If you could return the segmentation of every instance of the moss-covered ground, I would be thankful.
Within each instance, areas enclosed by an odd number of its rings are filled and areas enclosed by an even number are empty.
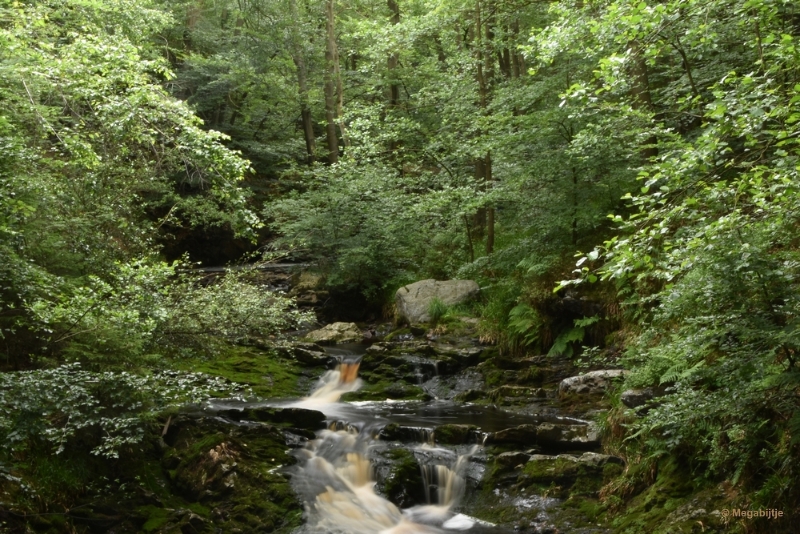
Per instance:
[[[161,425],[151,427],[141,446],[120,451],[120,459],[99,458],[77,447],[69,447],[63,455],[48,455],[31,451],[15,472],[24,476],[24,492],[15,484],[0,484],[0,497],[4,502],[14,501],[14,506],[0,514],[0,532],[60,534],[66,532],[83,534],[113,532],[120,534],[134,533],[235,532],[289,532],[301,523],[302,508],[281,469],[295,462],[286,451],[286,442],[279,429],[267,425],[244,427],[233,427],[214,419],[195,419],[178,415],[162,440]]]
[[[295,360],[280,356],[276,350],[265,350],[249,346],[226,345],[218,348],[213,356],[178,360],[175,364],[178,369],[196,372],[201,372],[225,378],[250,389],[254,395],[265,398],[286,398],[302,396],[308,393],[308,376],[321,373],[323,369],[312,371],[304,370]]]
[[[276,425],[238,426],[211,419],[193,419],[173,412],[147,426],[143,440],[138,445],[122,447],[117,458],[105,458],[90,454],[96,437],[89,433],[79,439],[68,441],[64,451],[56,455],[48,444],[35,445],[13,456],[0,454],[0,532],[83,533],[264,532],[288,532],[301,523],[301,505],[281,470],[295,461],[287,453],[286,439]],[[214,357],[173,360],[171,367],[223,377],[264,398],[296,397],[306,394],[310,381],[325,369],[303,369],[292,359],[280,356],[276,351],[221,344],[213,349]],[[170,423],[162,436],[168,416]]]

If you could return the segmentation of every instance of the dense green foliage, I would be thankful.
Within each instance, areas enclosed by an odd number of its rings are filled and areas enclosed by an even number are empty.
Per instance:
[[[50,474],[70,471],[64,464],[82,465],[89,453],[110,458],[139,449],[152,422],[169,409],[236,389],[217,377],[167,370],[175,358],[210,356],[218,344],[271,335],[308,317],[294,309],[293,301],[258,284],[247,270],[220,280],[202,280],[188,271],[186,262],[167,263],[159,256],[160,244],[182,229],[223,226],[239,235],[253,239],[260,223],[246,204],[248,193],[238,185],[250,168],[247,161],[222,144],[228,137],[206,128],[186,103],[170,95],[166,84],[175,77],[155,38],[176,23],[164,7],[150,1],[88,2],[0,2],[0,355],[0,397],[3,480],[25,488],[47,487]],[[8,474],[10,468],[26,475],[25,481]],[[48,467],[42,459],[55,454]]]
[[[629,346],[626,364],[635,369],[629,385],[668,387],[668,396],[632,427],[635,445],[652,459],[669,454],[687,460],[696,472],[710,478],[727,477],[733,484],[746,480],[758,505],[793,502],[798,493],[796,469],[800,439],[797,390],[800,385],[800,369],[797,364],[797,243],[794,233],[798,220],[798,159],[800,64],[796,43],[800,28],[791,2],[724,2],[696,4],[632,5],[614,2],[590,16],[592,21],[579,35],[565,35],[579,13],[565,4],[561,21],[537,39],[543,42],[559,41],[570,51],[576,37],[600,58],[596,79],[572,87],[569,96],[581,110],[607,108],[620,117],[635,112],[634,101],[621,106],[631,82],[620,66],[640,55],[652,84],[647,102],[653,114],[651,133],[657,141],[658,156],[638,172],[643,187],[627,196],[635,212],[629,217],[619,216],[620,234],[577,262],[584,281],[608,280],[617,284],[628,319],[642,329]],[[682,60],[683,72],[674,72],[669,61]]]
[[[40,368],[18,381],[3,375],[0,392],[2,409],[32,415],[46,402],[34,389],[74,374],[76,386],[63,397],[76,411],[46,407],[40,421],[3,418],[0,430],[33,448],[72,436],[74,426],[117,429],[91,446],[108,455],[135,439],[143,422],[182,396],[152,371],[173,366],[178,358],[213,355],[218,344],[268,336],[310,317],[295,310],[292,300],[261,287],[250,270],[203,282],[189,272],[191,254],[175,264],[165,261],[161,246],[213,227],[313,264],[334,294],[354,294],[376,305],[389,304],[397,287],[420,278],[473,278],[485,294],[471,311],[480,315],[480,334],[510,355],[540,354],[598,367],[610,364],[631,369],[626,386],[655,388],[662,395],[638,416],[619,408],[608,425],[621,425],[619,451],[641,466],[626,475],[631,488],[659,461],[686,467],[700,483],[725,481],[742,490],[742,501],[774,507],[800,501],[800,358],[797,227],[800,222],[800,10],[793,0],[603,0],[538,3],[485,0],[311,0],[181,1],[136,0],[0,1],[0,352],[4,369]],[[95,379],[154,388],[138,406],[92,420],[87,409],[111,401],[87,384]],[[430,315],[443,322],[450,310],[437,304]]]
[[[3,148],[0,176],[3,185],[0,200],[0,247],[4,259],[0,297],[4,310],[0,333],[6,340],[6,364],[22,365],[31,347],[13,344],[20,331],[33,331],[41,342],[37,354],[101,356],[123,362],[147,354],[164,339],[152,339],[155,331],[200,331],[210,320],[186,312],[194,306],[212,312],[202,302],[226,292],[219,305],[237,306],[229,295],[240,295],[252,301],[255,296],[228,286],[190,289],[191,283],[174,278],[174,268],[156,258],[159,230],[168,220],[190,226],[226,224],[243,234],[252,233],[257,218],[244,206],[246,195],[237,185],[248,164],[220,143],[225,136],[205,129],[185,104],[171,97],[161,85],[173,76],[149,38],[172,22],[170,15],[147,3],[58,3],[10,4],[2,11],[2,71],[0,132]],[[270,318],[258,317],[261,329],[286,324],[276,313]],[[272,302],[278,310],[287,308],[281,299]]]
[[[4,415],[0,422],[0,432],[8,450],[18,453],[39,445],[41,440],[49,443],[57,455],[66,449],[68,441],[78,439],[85,443],[95,445],[91,454],[118,457],[120,447],[139,444],[144,437],[145,425],[167,408],[179,406],[187,402],[203,402],[210,394],[233,389],[224,380],[192,373],[163,372],[153,376],[138,376],[128,373],[94,373],[81,370],[77,363],[53,369],[0,374],[0,403],[4,408]]]

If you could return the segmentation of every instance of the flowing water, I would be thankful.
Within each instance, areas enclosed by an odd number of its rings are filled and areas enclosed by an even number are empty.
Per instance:
[[[458,410],[452,405],[438,407],[419,403],[338,403],[341,394],[359,389],[361,381],[357,376],[359,361],[351,354],[341,354],[342,360],[335,370],[326,372],[310,396],[290,406],[321,410],[329,419],[329,428],[322,431],[298,454],[300,461],[292,483],[306,503],[307,523],[301,531],[305,533],[393,534],[421,534],[463,530],[501,532],[488,524],[452,511],[463,495],[466,487],[464,475],[470,456],[477,450],[477,445],[462,454],[433,446],[433,430],[427,427],[418,427],[418,443],[412,449],[439,460],[420,465],[428,503],[402,510],[375,492],[374,468],[369,459],[369,452],[381,428],[389,421],[413,424],[427,423],[433,425],[465,419],[474,424],[473,414]]]
[[[297,451],[298,465],[293,468],[292,484],[305,503],[307,522],[296,534],[423,534],[468,531],[475,534],[482,533],[502,534],[513,531],[455,512],[468,487],[468,480],[479,481],[483,469],[479,462],[471,462],[487,434],[526,423],[586,424],[580,420],[552,415],[521,415],[485,407],[462,405],[446,401],[427,401],[339,402],[342,395],[360,388],[363,382],[358,376],[361,354],[347,349],[328,349],[340,362],[336,369],[325,372],[309,397],[289,403],[258,403],[216,402],[217,409],[263,406],[278,406],[312,409],[325,413],[328,428],[317,432],[316,439],[310,440],[304,448]],[[402,510],[376,492],[376,469],[369,456],[383,447],[401,447],[411,451],[419,465],[427,503]],[[435,447],[435,427],[447,423],[475,425],[479,430],[469,436],[475,445],[446,448]],[[389,423],[395,423],[400,437],[389,437],[390,444],[379,436]]]

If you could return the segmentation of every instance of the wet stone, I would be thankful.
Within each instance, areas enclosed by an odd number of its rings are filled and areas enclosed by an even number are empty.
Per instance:
[[[362,340],[363,334],[355,323],[336,322],[336,323],[329,324],[320,329],[312,331],[306,334],[305,338],[316,343],[323,345],[332,345],[339,343],[357,342]]]
[[[429,428],[406,426],[400,425],[396,423],[391,423],[382,428],[379,434],[379,438],[386,441],[394,441],[420,443],[428,443],[432,442],[433,436],[433,430]]]
[[[331,363],[332,358],[328,355],[320,348],[313,344],[302,344],[305,346],[296,346],[293,350],[293,355],[296,360],[301,363],[308,366],[326,366]]]
[[[650,388],[646,388],[642,389],[630,389],[623,392],[620,397],[621,402],[626,406],[630,408],[636,408],[642,406],[654,397],[654,391]]]
[[[583,464],[601,467],[609,463],[621,465],[625,464],[623,459],[615,456],[591,452],[584,452],[578,459],[579,462]]]
[[[425,503],[424,487],[420,468],[414,455],[411,451],[403,448],[392,448],[384,451],[373,457],[373,463],[377,477],[376,489],[390,501],[401,508],[405,508]]]
[[[547,391],[540,387],[535,387],[513,386],[504,385],[492,390],[489,395],[492,401],[496,401],[499,399],[511,397],[512,398],[516,398],[520,397],[527,398],[547,398]]]
[[[469,389],[458,394],[454,398],[454,400],[464,402],[469,402],[481,399],[486,397],[486,393],[482,390],[473,389]]]
[[[525,424],[499,431],[489,436],[486,442],[497,444],[513,444],[536,445],[542,448],[557,451],[580,449],[590,449],[598,447],[600,443],[599,429],[593,424],[578,425],[547,423],[542,423],[537,425]]]
[[[236,409],[220,410],[219,415],[223,416],[235,421],[253,421],[273,423],[287,423],[299,429],[314,430],[324,428],[325,415],[321,412],[302,408],[253,407],[242,410]]]
[[[467,443],[471,434],[474,434],[477,428],[475,425],[457,424],[448,424],[438,426],[435,430],[434,436],[437,443],[453,445],[457,445]]]
[[[537,426],[532,424],[525,424],[515,427],[499,431],[489,436],[486,442],[497,443],[515,443],[533,445],[537,444]]]
[[[571,395],[599,395],[605,393],[614,382],[622,380],[629,371],[617,369],[612,370],[602,370],[594,371],[580,375],[567,378],[560,382],[558,391],[561,398],[567,397]]]
[[[543,447],[550,447],[558,449],[587,448],[599,447],[600,443],[600,435],[599,430],[596,425],[592,424],[582,425],[562,425],[550,423],[544,423],[537,426],[537,443]]]
[[[390,351],[390,347],[388,343],[378,342],[380,343],[375,343],[369,346],[365,351],[367,355],[387,355]]]
[[[518,466],[521,464],[525,464],[531,457],[531,455],[527,453],[519,451],[512,451],[503,453],[497,456],[496,461],[498,464],[506,467],[511,467]]]

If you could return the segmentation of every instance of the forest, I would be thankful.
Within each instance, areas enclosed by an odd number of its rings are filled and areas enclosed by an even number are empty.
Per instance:
[[[783,0],[0,0],[0,490],[0,533],[248,532],[389,534],[457,531],[605,534],[795,532],[800,510],[800,3]],[[418,318],[403,310],[403,291],[423,280],[475,282],[469,299],[428,298]]]

